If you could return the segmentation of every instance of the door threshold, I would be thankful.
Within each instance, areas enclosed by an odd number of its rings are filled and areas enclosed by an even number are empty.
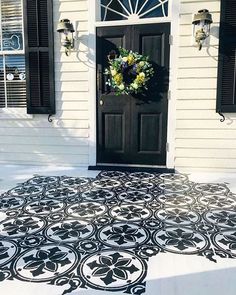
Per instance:
[[[99,170],[114,171],[118,171],[137,172],[145,172],[164,173],[175,173],[175,169],[171,169],[164,166],[145,165],[125,164],[116,164],[100,163],[96,164],[98,165],[88,167],[88,170]]]

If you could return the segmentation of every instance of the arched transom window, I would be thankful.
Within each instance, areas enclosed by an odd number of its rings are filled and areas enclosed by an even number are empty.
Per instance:
[[[100,0],[100,13],[101,21],[106,21],[129,20],[135,20],[147,18],[160,17],[168,17],[168,8],[169,0]]]

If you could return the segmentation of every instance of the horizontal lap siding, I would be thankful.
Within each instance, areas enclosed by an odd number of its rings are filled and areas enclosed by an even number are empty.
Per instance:
[[[225,123],[221,123],[219,114],[215,114],[217,78],[218,54],[218,35],[220,15],[220,0],[215,1],[187,0],[181,0],[180,33],[179,39],[178,80],[177,102],[176,106],[177,110],[176,134],[175,145],[176,149],[175,154],[175,165],[177,170],[182,171],[213,171],[217,172],[221,171],[236,172],[236,124],[235,115],[231,114],[227,114]],[[192,14],[203,8],[207,8],[212,13],[213,21],[209,48],[204,48],[199,52],[197,48],[191,45],[192,23]]]
[[[46,115],[34,115],[33,119],[21,120],[0,120],[0,162],[6,162],[14,164],[29,164],[40,165],[44,164],[59,165],[69,165],[88,166],[89,140],[89,112],[88,107],[89,101],[88,92],[89,86],[88,79],[89,75],[88,44],[88,4],[86,0],[69,1],[67,0],[54,0],[54,33],[55,55],[56,114],[53,118],[53,123],[48,123]],[[58,19],[68,18],[79,26],[79,36],[78,48],[79,54],[72,52],[70,57],[66,57],[63,49],[60,44],[59,35],[56,31]]]

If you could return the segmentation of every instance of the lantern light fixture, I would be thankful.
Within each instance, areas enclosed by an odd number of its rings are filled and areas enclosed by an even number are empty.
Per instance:
[[[70,55],[71,51],[74,47],[74,44],[75,42],[73,33],[75,32],[73,25],[70,21],[69,19],[63,19],[59,21],[57,29],[57,32],[59,32],[61,37],[61,44],[64,48],[65,46],[65,53],[68,57]]]
[[[198,45],[198,49],[201,50],[202,48],[203,43],[210,35],[210,29],[212,21],[212,16],[207,9],[201,9],[203,10],[199,10],[197,14],[194,14],[193,21],[192,20],[193,28],[193,34],[195,41]]]

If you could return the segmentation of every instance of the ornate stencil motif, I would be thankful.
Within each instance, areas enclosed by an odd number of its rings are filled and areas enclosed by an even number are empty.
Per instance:
[[[203,250],[207,245],[207,240],[205,236],[204,235],[194,231],[190,228],[178,227],[166,227],[165,229],[161,229],[156,232],[154,238],[155,241],[157,245],[163,248],[164,250],[175,253],[188,253],[192,254],[197,253],[201,250]]]
[[[35,282],[46,282],[52,285],[63,286],[65,294],[77,292],[82,288],[88,288],[112,291],[121,291],[127,294],[145,294],[145,280],[150,257],[166,252],[178,254],[203,256],[211,261],[217,262],[217,257],[224,258],[236,258],[236,195],[232,194],[225,184],[195,184],[189,181],[186,175],[176,174],[158,174],[142,172],[131,173],[107,171],[103,171],[94,179],[79,178],[63,176],[52,177],[36,176],[0,196],[0,281],[8,280],[17,280]]]
[[[84,239],[89,237],[93,234],[94,230],[94,226],[93,225],[81,220],[82,221],[75,219],[70,219],[72,220],[67,220],[58,222],[52,225],[50,225],[46,232],[48,239],[53,241],[56,242],[75,242],[79,240],[80,239]]]
[[[148,18],[153,17],[168,17],[168,0],[101,0],[100,2],[101,16],[101,20],[104,21],[116,20],[120,20],[124,19],[124,20]]]
[[[17,252],[17,247],[14,242],[8,241],[0,241],[0,267],[1,267],[6,264],[14,258]]]
[[[24,198],[16,196],[17,197],[6,196],[1,198],[0,199],[0,211],[6,211],[10,209],[15,209],[22,206],[24,203]]]
[[[103,227],[100,231],[98,236],[100,241],[111,247],[126,248],[134,247],[138,245],[144,244],[149,238],[149,233],[142,227],[138,225],[130,223],[131,224],[123,223],[114,223],[114,224]]]
[[[15,263],[14,267],[19,277],[26,280],[35,281],[48,281],[53,278],[59,274],[63,274],[73,268],[78,259],[78,254],[67,246],[44,246],[24,252],[19,256]]]
[[[144,192],[137,190],[136,191],[132,191],[122,192],[122,193],[118,195],[118,197],[121,201],[125,201],[129,203],[141,203],[148,202],[152,201],[153,198],[151,194],[148,194]]]
[[[104,252],[93,255],[85,259],[82,263],[81,269],[81,273],[84,278],[88,283],[90,285],[97,287],[98,289],[115,290],[121,290],[125,288],[123,287],[129,286],[132,281],[134,283],[140,280],[143,276],[145,272],[144,262],[132,253],[125,251],[113,252],[115,251],[104,251]]]
[[[25,212],[29,214],[40,215],[47,215],[50,213],[54,213],[61,210],[63,208],[64,204],[60,201],[53,199],[45,199],[38,201],[34,201],[25,206]]]
[[[79,218],[94,218],[103,214],[106,212],[106,206],[100,204],[95,202],[80,202],[82,203],[77,203],[73,204],[67,208],[68,215]]]
[[[31,216],[23,216],[17,218],[7,219],[1,222],[0,225],[0,236],[13,238],[20,237],[24,237],[25,235],[34,234],[40,231],[44,228],[45,222],[41,217]]]
[[[125,205],[115,206],[115,207],[111,209],[110,213],[112,217],[118,220],[137,221],[144,219],[147,219],[151,214],[150,210],[141,206],[128,204],[123,204]]]
[[[82,198],[83,196],[84,200],[95,201],[103,201],[103,202],[114,197],[114,193],[108,190],[102,189],[91,189],[93,190],[89,190],[82,193]]]

